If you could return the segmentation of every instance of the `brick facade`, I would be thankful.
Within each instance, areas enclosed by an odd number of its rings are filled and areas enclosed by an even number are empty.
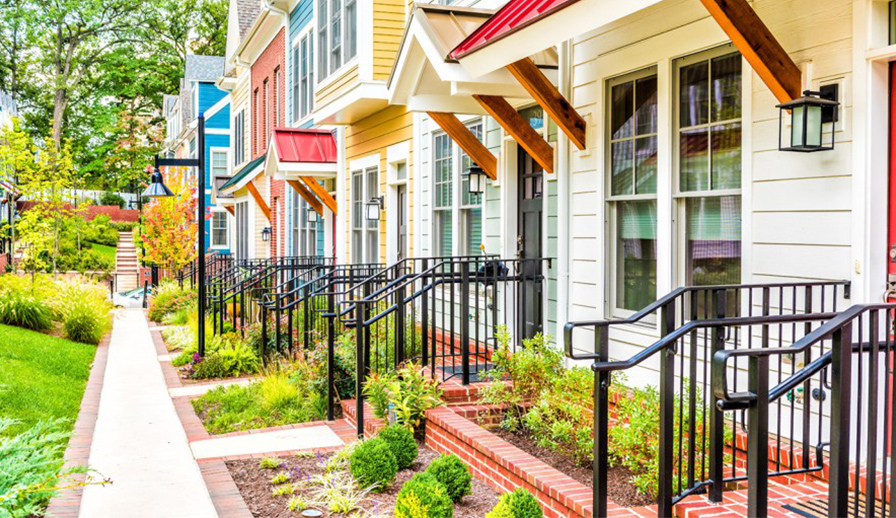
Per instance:
[[[252,111],[251,124],[251,143],[252,157],[256,158],[266,153],[272,132],[274,128],[284,125],[286,110],[286,84],[285,29],[281,29],[251,66],[250,106]],[[284,181],[271,179],[268,203],[271,209],[271,224],[272,234],[269,244],[271,257],[283,256],[286,252],[286,218],[285,185]]]

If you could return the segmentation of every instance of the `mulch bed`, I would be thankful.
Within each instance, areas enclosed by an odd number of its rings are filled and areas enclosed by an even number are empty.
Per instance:
[[[526,433],[518,433],[505,430],[498,427],[487,427],[490,431],[504,440],[585,485],[593,488],[593,470],[591,466],[584,466],[568,455],[540,446]],[[630,481],[633,472],[622,466],[611,467],[608,473],[608,498],[613,502],[622,507],[638,507],[652,505],[656,503],[654,498],[640,494]]]
[[[259,468],[259,460],[254,459],[225,462],[231,475],[254,517],[275,518],[293,518],[299,514],[288,511],[286,507],[291,496],[272,496],[271,477],[281,470],[264,470]],[[392,516],[396,497],[403,484],[416,473],[424,470],[439,454],[421,444],[418,444],[418,457],[411,467],[398,473],[395,480],[384,493],[369,493],[361,503],[362,509],[380,516]],[[455,507],[454,514],[455,518],[482,518],[496,505],[498,498],[495,492],[484,483],[474,478],[472,485],[472,494],[465,497]],[[279,458],[286,463],[284,468],[292,471],[298,468],[301,472],[314,476],[323,472],[317,457],[284,456]],[[345,514],[332,514],[321,508],[324,517],[345,517]],[[300,489],[294,494],[306,496],[304,490]]]

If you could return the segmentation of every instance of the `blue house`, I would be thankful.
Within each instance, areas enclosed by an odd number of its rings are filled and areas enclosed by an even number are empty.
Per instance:
[[[217,87],[215,82],[223,75],[225,57],[189,55],[186,58],[184,76],[181,82],[180,95],[167,97],[164,104],[167,123],[166,147],[170,155],[180,157],[195,157],[198,151],[205,153],[205,199],[207,214],[204,220],[207,253],[230,254],[232,245],[234,224],[233,217],[224,207],[214,205],[211,194],[217,179],[231,176],[233,162],[231,158],[230,127],[231,115],[229,93]],[[206,120],[205,145],[204,150],[197,150],[197,123],[199,114],[204,114]]]

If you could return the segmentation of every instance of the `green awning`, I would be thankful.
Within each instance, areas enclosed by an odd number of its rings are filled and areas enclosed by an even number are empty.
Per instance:
[[[219,188],[219,191],[223,191],[238,184],[262,165],[265,159],[265,155],[262,155],[251,161],[242,168],[225,183]]]

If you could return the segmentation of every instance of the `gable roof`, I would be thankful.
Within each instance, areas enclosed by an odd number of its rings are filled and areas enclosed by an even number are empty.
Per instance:
[[[273,139],[280,162],[327,163],[336,163],[338,158],[336,142],[332,134],[329,130],[289,128],[275,128]]]
[[[184,80],[189,81],[215,81],[223,74],[225,61],[224,57],[214,56],[187,55],[185,62]]]
[[[251,180],[255,173],[260,171],[260,167],[263,163],[265,161],[266,155],[261,155],[247,164],[223,184],[218,187],[218,191],[224,194],[228,194],[226,191],[245,183],[244,180]]]
[[[241,41],[261,11],[261,0],[232,0],[236,2],[237,16],[239,25],[240,37]]]

